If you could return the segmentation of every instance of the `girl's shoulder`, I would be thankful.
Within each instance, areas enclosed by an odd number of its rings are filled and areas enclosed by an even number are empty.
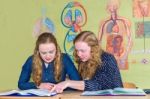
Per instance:
[[[62,58],[63,60],[66,59],[71,59],[69,55],[66,53],[61,53]]]
[[[103,52],[101,56],[102,61],[108,61],[114,59],[114,55],[111,54],[107,52]]]
[[[33,60],[33,55],[32,55],[28,56],[28,57],[26,61],[27,62],[32,62]]]

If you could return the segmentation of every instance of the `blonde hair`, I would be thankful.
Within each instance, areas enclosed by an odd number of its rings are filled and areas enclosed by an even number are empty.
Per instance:
[[[77,52],[78,51],[74,50],[73,56],[74,54],[75,62],[77,62],[78,66],[78,70],[80,74],[83,79],[91,79],[95,73],[96,69],[101,65],[101,59],[100,57],[102,53],[102,49],[100,48],[98,40],[94,33],[90,31],[81,31],[83,32],[79,33],[74,40],[73,44],[74,43],[75,46],[75,43],[81,41],[87,43],[89,47],[90,45],[91,49],[91,57],[88,61],[84,62],[81,61],[77,54]]]
[[[33,73],[32,71],[32,76],[33,80],[37,86],[39,86],[41,82],[42,72],[42,60],[40,56],[39,50],[39,46],[40,44],[49,43],[53,43],[56,47],[56,56],[54,60],[54,71],[55,79],[56,81],[60,81],[61,77],[62,68],[61,57],[61,52],[60,48],[57,43],[56,39],[53,35],[52,33],[45,32],[41,34],[38,38],[36,42],[36,45],[34,51],[33,60],[32,69]]]

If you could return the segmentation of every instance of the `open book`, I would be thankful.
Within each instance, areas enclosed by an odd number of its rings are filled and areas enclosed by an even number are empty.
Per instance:
[[[41,89],[29,89],[27,90],[14,90],[2,92],[0,92],[0,96],[52,96],[56,95],[56,92],[50,92],[49,90]]]
[[[147,94],[141,89],[136,89],[122,88],[116,88],[112,89],[103,90],[93,91],[85,91],[80,95],[87,96],[108,96],[106,95],[110,96],[108,95],[115,96],[144,96]]]

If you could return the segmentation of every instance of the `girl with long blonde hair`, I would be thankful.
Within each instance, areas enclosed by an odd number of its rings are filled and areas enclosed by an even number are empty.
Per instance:
[[[112,89],[118,87],[123,87],[119,69],[118,68],[116,60],[114,56],[102,50],[100,46],[97,38],[93,32],[89,31],[82,31],[82,32],[78,34],[74,40],[74,47],[75,45],[74,56],[75,60],[78,65],[78,70],[82,78],[82,80],[80,81],[76,81],[70,80],[59,83],[55,85],[51,91],[55,91],[59,93],[62,93],[64,89],[68,87],[80,90],[90,91],[95,90],[95,91],[97,90]]]
[[[80,77],[72,61],[67,54],[62,53],[58,44],[55,37],[54,37],[52,33],[50,33],[44,32],[46,33],[42,33],[38,38],[36,42],[36,45],[34,50],[34,54],[28,58],[24,65],[23,64],[22,70],[18,83],[18,87],[21,89],[33,89],[37,88],[46,89],[50,90],[54,85],[55,84],[57,83],[65,80],[67,75],[72,80],[79,80],[80,78]],[[32,79],[32,81],[29,80]]]

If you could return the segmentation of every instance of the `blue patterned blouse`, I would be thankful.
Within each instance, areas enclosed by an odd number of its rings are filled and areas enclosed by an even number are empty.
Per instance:
[[[101,57],[102,61],[102,63],[101,67],[97,69],[95,75],[91,78],[93,79],[88,80],[84,80],[85,84],[85,89],[83,90],[88,91],[94,91],[98,90],[111,89],[118,87],[123,87],[122,81],[121,78],[120,72],[118,68],[116,60],[114,56],[108,53],[104,52],[103,53]]]

